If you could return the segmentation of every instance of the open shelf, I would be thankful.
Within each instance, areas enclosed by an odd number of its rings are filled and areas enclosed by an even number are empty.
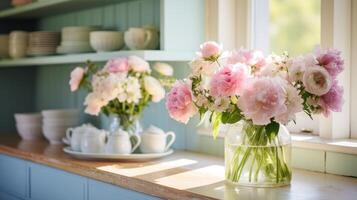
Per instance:
[[[46,16],[59,14],[61,13],[70,12],[75,10],[79,10],[93,7],[100,6],[116,2],[117,3],[125,0],[39,0],[38,1],[22,6],[9,8],[4,10],[0,10],[0,18],[38,18]]]
[[[129,56],[134,55],[138,56],[148,61],[188,61],[192,59],[194,55],[194,52],[183,52],[171,51],[173,52],[158,50],[150,50],[132,51],[128,51],[123,51],[110,52],[94,53],[74,54],[66,55],[58,55],[38,57],[30,57],[18,59],[12,59],[0,60],[0,67],[11,67],[34,66],[48,65],[67,64],[82,63],[88,60],[95,62],[104,62],[112,58]]]

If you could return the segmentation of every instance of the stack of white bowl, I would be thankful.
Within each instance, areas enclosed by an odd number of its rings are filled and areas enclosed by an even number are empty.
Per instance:
[[[33,56],[38,56],[51,55],[56,53],[56,49],[59,44],[60,39],[60,35],[58,32],[46,31],[39,31],[35,32],[31,32],[29,35],[29,44],[27,52],[28,55]]]
[[[76,126],[79,124],[79,111],[75,109],[63,109],[61,110],[46,110],[42,111],[43,121],[43,130],[42,128],[45,138],[52,144],[58,144],[62,143],[62,138],[66,137],[65,136],[65,133],[68,128]]]
[[[96,27],[84,26],[76,26],[72,27],[64,27],[62,30],[61,38],[62,36],[61,44],[57,49],[57,53],[64,54],[80,53],[87,52],[92,52],[93,50],[90,45],[89,40],[89,38],[90,32],[96,30]]]
[[[27,53],[28,39],[28,33],[24,31],[13,31],[10,33],[9,40],[9,53],[10,57],[16,59],[25,57]]]
[[[19,134],[24,140],[34,140],[42,138],[42,130],[41,132],[42,124],[42,117],[40,113],[17,113],[19,114],[15,114],[16,127]]]
[[[0,58],[8,58],[9,56],[9,36],[5,34],[1,34],[0,37]]]

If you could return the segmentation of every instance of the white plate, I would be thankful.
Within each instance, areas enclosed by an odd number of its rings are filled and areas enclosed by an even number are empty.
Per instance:
[[[116,160],[137,161],[142,161],[156,159],[164,157],[169,155],[173,153],[174,151],[170,148],[167,152],[161,153],[140,154],[128,154],[124,155],[120,154],[109,154],[89,153],[85,153],[71,150],[70,147],[64,147],[63,150],[66,153],[74,157],[79,159],[90,160]]]

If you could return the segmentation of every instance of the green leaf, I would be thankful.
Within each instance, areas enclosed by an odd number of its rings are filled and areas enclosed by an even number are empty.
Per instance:
[[[237,107],[233,112],[223,112],[222,115],[222,123],[225,124],[232,124],[236,123],[242,119],[242,114],[241,116],[240,111]]]
[[[217,136],[219,132],[220,122],[221,124],[222,113],[219,113],[213,112],[212,116],[212,120],[213,134],[214,139],[216,139]]]
[[[278,132],[279,132],[280,124],[274,121],[272,121],[272,122],[265,126],[266,133],[269,139],[270,137],[271,141],[273,139],[277,136]]]

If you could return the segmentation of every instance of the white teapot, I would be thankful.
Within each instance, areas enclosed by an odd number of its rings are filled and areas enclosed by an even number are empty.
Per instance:
[[[70,146],[73,151],[81,151],[81,145],[82,135],[86,132],[90,131],[91,129],[95,129],[95,127],[93,125],[89,124],[83,124],[83,125],[73,128],[68,128],[66,131],[66,136],[65,140],[67,140],[66,143]]]
[[[136,150],[139,146],[141,142],[141,140],[140,136],[136,135],[135,134],[130,136],[129,133],[123,130],[120,129],[114,133],[109,135],[107,141],[105,148],[105,152],[109,154],[130,154]],[[135,137],[136,138],[136,142],[133,147],[130,139],[131,137]]]
[[[142,136],[142,141],[140,146],[140,150],[144,153],[162,153],[168,150],[174,142],[176,138],[176,136],[174,132],[170,131],[166,133],[161,129],[155,126],[151,126],[142,133],[141,138]],[[168,136],[172,136],[169,142],[167,142],[167,140]]]
[[[83,132],[81,143],[81,151],[85,153],[103,153],[107,134],[108,134],[106,131],[97,129],[95,128],[91,128],[93,129],[90,129],[84,133]]]

